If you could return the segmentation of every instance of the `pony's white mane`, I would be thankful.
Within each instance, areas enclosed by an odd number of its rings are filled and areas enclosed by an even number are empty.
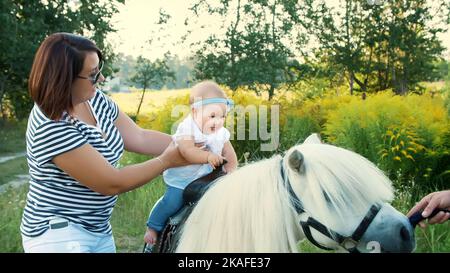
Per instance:
[[[247,165],[224,177],[209,189],[197,205],[183,226],[177,252],[298,252],[297,242],[304,237],[298,222],[299,218],[292,206],[289,195],[283,183],[281,173],[281,156],[277,155],[271,158]],[[301,201],[306,212],[327,226],[345,234],[353,230],[371,205],[392,199],[392,190],[389,180],[370,162],[353,152],[325,144],[302,144],[289,149],[283,161],[284,169],[294,191]],[[305,171],[302,175],[290,168],[287,158],[296,149],[303,154]]]

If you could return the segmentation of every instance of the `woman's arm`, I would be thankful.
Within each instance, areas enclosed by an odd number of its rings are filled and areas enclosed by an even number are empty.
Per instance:
[[[222,152],[223,158],[224,156],[227,161],[227,164],[224,165],[225,172],[229,173],[233,171],[237,168],[238,164],[237,156],[233,147],[229,140],[224,145]]]
[[[126,114],[119,110],[119,115],[115,122],[115,125],[118,129],[124,141],[125,149],[128,151],[143,154],[154,156],[160,155],[166,148],[172,140],[170,135],[161,132],[150,130],[143,129],[136,125]]]
[[[54,157],[53,161],[56,165],[70,176],[92,190],[105,195],[115,195],[132,190],[147,183],[156,177],[167,168],[185,165],[188,163],[181,156],[178,150],[173,144],[169,146],[160,157],[138,164],[130,165],[120,169],[115,168],[96,150],[90,144],[85,144],[80,147]]]

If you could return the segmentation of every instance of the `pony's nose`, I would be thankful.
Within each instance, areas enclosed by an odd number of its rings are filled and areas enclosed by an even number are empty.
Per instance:
[[[409,241],[411,240],[411,236],[410,232],[407,227],[403,226],[402,226],[400,230],[400,235],[403,241]]]
[[[406,216],[396,210],[391,206],[387,204],[384,204],[366,231],[363,237],[367,243],[373,241],[380,243],[380,250],[383,252],[412,252],[415,247],[415,238],[414,229],[409,220]]]

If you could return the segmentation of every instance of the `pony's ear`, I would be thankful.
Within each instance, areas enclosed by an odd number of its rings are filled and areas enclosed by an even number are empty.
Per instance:
[[[288,161],[290,168],[296,171],[301,174],[304,173],[305,169],[304,162],[304,158],[301,152],[297,150],[294,150],[290,155]]]
[[[303,143],[306,144],[321,144],[322,142],[319,134],[318,133],[314,133],[312,134],[305,139]]]

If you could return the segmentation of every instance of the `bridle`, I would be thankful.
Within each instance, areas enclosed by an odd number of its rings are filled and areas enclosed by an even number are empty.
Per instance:
[[[351,236],[344,236],[327,227],[317,220],[310,216],[309,215],[306,221],[300,221],[300,224],[305,235],[309,241],[319,248],[326,250],[333,250],[333,249],[323,246],[316,241],[312,235],[311,227],[337,243],[346,250],[353,253],[359,253],[357,247],[362,237],[369,226],[382,207],[378,205],[372,205],[368,212],[355,230]],[[281,166],[281,176],[285,187],[289,194],[291,202],[297,214],[306,213],[299,198],[297,196],[293,190],[289,179],[285,175],[285,171],[283,165],[283,158],[280,162]]]

